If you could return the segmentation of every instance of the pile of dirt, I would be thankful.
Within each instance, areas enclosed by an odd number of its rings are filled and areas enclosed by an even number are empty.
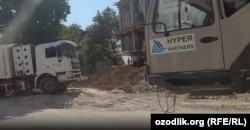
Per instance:
[[[102,74],[97,75],[90,77],[86,82],[86,80],[75,84],[74,87],[77,86],[99,89],[100,90],[112,90],[116,89],[125,91],[126,92],[135,92],[139,90],[142,86],[144,77],[143,76],[142,69],[139,68],[134,66],[121,66],[117,67],[113,67],[110,71],[108,71]]]

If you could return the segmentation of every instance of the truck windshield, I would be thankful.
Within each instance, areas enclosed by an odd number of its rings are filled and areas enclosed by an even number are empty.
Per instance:
[[[76,47],[70,44],[63,44],[62,49],[63,55],[66,57],[73,58],[77,58]]]
[[[154,22],[159,23],[159,22],[164,23],[167,27],[167,31],[179,30],[184,29],[197,27],[206,26],[213,24],[213,16],[212,1],[210,0],[159,0],[157,5],[157,9],[155,13],[155,17]],[[159,24],[157,25],[156,25],[154,31],[160,33],[165,31],[163,25]]]

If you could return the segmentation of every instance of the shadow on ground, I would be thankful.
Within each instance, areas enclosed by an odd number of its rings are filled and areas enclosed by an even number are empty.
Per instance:
[[[70,88],[65,92],[60,94],[54,95],[46,95],[40,92],[41,91],[32,92],[28,92],[24,91],[15,93],[10,96],[2,98],[0,98],[0,120],[4,120],[13,118],[26,115],[30,113],[37,112],[41,111],[45,109],[62,109],[69,108],[71,105],[72,100],[80,95],[81,91],[81,89]]]

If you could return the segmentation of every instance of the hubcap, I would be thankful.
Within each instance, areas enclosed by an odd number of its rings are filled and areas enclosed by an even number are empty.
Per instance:
[[[49,81],[45,83],[45,89],[48,91],[53,91],[54,88],[55,90],[55,86],[54,82],[50,81]]]

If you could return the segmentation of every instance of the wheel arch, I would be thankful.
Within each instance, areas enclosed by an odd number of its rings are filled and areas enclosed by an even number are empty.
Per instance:
[[[39,84],[42,79],[46,77],[52,77],[56,79],[57,81],[57,79],[56,75],[54,75],[50,73],[42,73],[44,74],[39,74],[41,75],[37,76],[35,81],[36,87],[39,87]]]

